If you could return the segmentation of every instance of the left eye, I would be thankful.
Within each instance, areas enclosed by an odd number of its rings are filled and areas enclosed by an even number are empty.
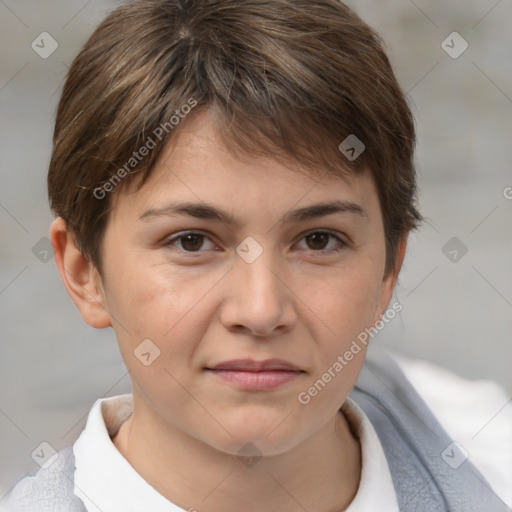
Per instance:
[[[340,237],[330,232],[322,231],[313,231],[315,232],[310,232],[303,236],[303,240],[308,241],[313,244],[312,250],[315,252],[323,251],[328,253],[331,250],[338,252],[344,248],[346,244]],[[332,247],[328,249],[325,248],[325,244],[328,242],[329,238],[334,239],[338,243],[339,247],[335,248]],[[333,246],[336,247],[336,244]]]
[[[346,246],[346,243],[338,236],[330,232],[324,231],[314,231],[303,235],[301,241],[304,240],[310,246],[307,248],[315,252],[328,252],[331,250],[338,252]],[[169,247],[177,244],[181,244],[181,248],[186,252],[204,252],[199,250],[203,246],[204,240],[209,240],[211,245],[215,246],[209,237],[199,232],[188,232],[169,239],[164,242],[164,246]],[[339,245],[341,247],[335,248],[325,248],[328,243],[329,239],[333,239],[338,243],[333,246]]]

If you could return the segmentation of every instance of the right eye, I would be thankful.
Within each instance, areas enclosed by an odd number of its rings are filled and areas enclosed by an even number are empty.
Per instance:
[[[201,252],[205,252],[199,250],[203,245],[205,239],[208,240],[216,247],[213,243],[208,236],[200,232],[192,231],[183,232],[165,240],[162,245],[167,248],[174,250],[173,246],[177,244],[181,244],[181,249],[177,249],[183,252],[188,253]]]

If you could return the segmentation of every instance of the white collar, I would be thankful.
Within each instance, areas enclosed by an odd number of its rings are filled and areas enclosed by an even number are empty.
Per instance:
[[[347,397],[342,407],[343,411],[355,434],[359,438],[362,454],[362,468],[360,484],[356,496],[344,512],[376,511],[383,512],[399,512],[399,508],[395,490],[388,464],[381,443],[375,430],[369,419],[360,406],[353,399]]]
[[[84,503],[88,512],[138,512],[142,510],[150,510],[154,512],[186,512],[163,496],[140,476],[116,448],[111,439],[132,411],[132,394],[126,394],[97,400],[90,411],[86,426],[73,446],[75,461],[74,492]],[[355,434],[359,437],[362,448],[362,473],[359,488],[354,499],[345,512],[359,512],[363,510],[379,510],[379,512],[399,512],[396,496],[389,469],[381,444],[374,429],[365,413],[349,396],[342,408]]]
[[[176,506],[159,493],[141,477],[116,448],[110,437],[128,417],[132,409],[132,394],[126,394],[104,399],[97,399],[89,414],[86,426],[73,446],[75,460],[74,493],[82,499],[88,512],[139,512],[144,509],[154,512],[185,512],[182,508]]]

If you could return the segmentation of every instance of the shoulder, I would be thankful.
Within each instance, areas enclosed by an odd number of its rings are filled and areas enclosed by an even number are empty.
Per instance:
[[[407,358],[393,353],[393,357],[407,378],[421,396],[448,434],[462,446],[472,461],[506,504],[512,508],[512,432],[512,400],[501,386],[493,380],[469,380],[443,367],[428,361]]]
[[[73,451],[71,446],[58,451],[54,461],[47,467],[42,467],[34,474],[23,477],[17,482],[12,490],[0,502],[0,511],[5,512],[85,512],[85,507],[83,503],[73,492],[74,488],[73,477],[75,468]]]
[[[377,433],[387,457],[398,490],[407,494],[407,483],[416,471],[418,482],[429,481],[429,488],[437,488],[436,494],[448,502],[455,500],[464,500],[468,507],[478,503],[482,504],[482,511],[492,501],[493,510],[504,510],[504,503],[510,503],[510,477],[503,477],[503,473],[510,475],[511,454],[504,454],[503,446],[511,446],[510,419],[498,421],[497,415],[507,402],[507,397],[495,383],[467,381],[448,371],[430,364],[407,361],[393,353],[379,349],[369,351],[358,380],[350,395],[361,407],[369,418]],[[485,402],[485,406],[475,406],[479,399]]]

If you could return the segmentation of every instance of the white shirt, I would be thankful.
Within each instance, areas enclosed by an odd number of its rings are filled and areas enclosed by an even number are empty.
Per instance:
[[[74,478],[75,494],[83,500],[88,512],[139,512],[144,509],[153,512],[187,512],[165,498],[143,479],[120,453],[112,442],[111,438],[130,414],[132,409],[132,394],[125,394],[96,401],[89,414],[86,426],[73,446],[76,470]],[[347,398],[342,408],[355,434],[360,438],[362,456],[362,472],[359,486],[356,496],[345,512],[357,512],[375,510],[382,512],[399,512],[398,504],[387,461],[380,442],[372,425],[362,409],[351,399]]]

